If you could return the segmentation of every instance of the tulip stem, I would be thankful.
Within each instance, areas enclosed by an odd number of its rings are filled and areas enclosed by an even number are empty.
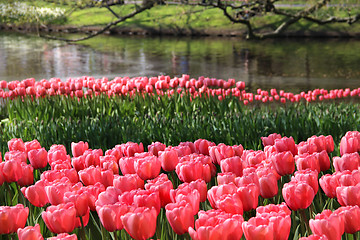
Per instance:
[[[304,222],[306,230],[307,235],[310,235],[311,234],[308,220],[307,219],[306,213],[305,209],[301,209],[299,210],[300,212],[301,221]]]
[[[82,240],[87,240],[85,230],[82,216],[80,216],[81,227],[80,231],[81,237]]]
[[[117,235],[117,231],[114,231],[114,240],[117,240],[118,239]]]
[[[353,236],[353,240],[357,240],[357,233],[354,233]]]

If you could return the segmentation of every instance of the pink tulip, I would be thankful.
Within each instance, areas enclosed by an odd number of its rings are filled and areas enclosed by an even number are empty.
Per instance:
[[[141,207],[143,208],[136,208],[134,211],[126,213],[125,215],[121,216],[121,219],[125,229],[135,240],[145,240],[151,237],[155,234],[156,228],[157,211],[153,208],[152,209]]]
[[[75,157],[79,157],[79,156],[83,155],[86,150],[89,149],[88,143],[86,142],[81,141],[77,143],[73,142],[71,144],[72,155]]]
[[[336,240],[340,239],[344,232],[344,221],[343,217],[337,214],[336,212],[334,213],[330,210],[326,209],[321,213],[316,215],[314,219],[310,219],[309,224],[311,229],[314,234],[321,235],[326,235],[326,237],[330,240]]]
[[[48,154],[44,147],[39,149],[33,149],[29,151],[28,151],[27,155],[31,165],[32,165],[34,169],[38,169],[46,167],[47,163]]]
[[[178,163],[179,162],[178,155],[177,151],[174,149],[170,149],[172,150],[167,150],[159,152],[159,159],[161,163],[161,166],[164,171],[170,172],[174,170],[175,170],[176,166]]]
[[[97,207],[96,210],[99,216],[101,222],[105,229],[110,232],[118,231],[123,229],[123,224],[121,220],[121,217],[126,214],[129,210],[128,206],[124,204],[114,204],[110,205],[105,205],[101,207]]]
[[[161,168],[161,164],[159,160],[156,156],[151,156],[153,157],[146,157],[137,159],[135,163],[135,170],[141,179],[146,180],[152,179],[156,177],[160,174]]]
[[[180,202],[167,204],[165,208],[166,210],[166,216],[170,224],[175,233],[181,235],[187,232],[189,227],[194,227],[194,220],[193,209],[191,205],[185,201]]]
[[[249,221],[243,223],[242,226],[243,231],[246,239],[248,240],[259,239],[274,239],[274,222],[270,222],[268,218],[264,218],[264,217],[259,216],[257,217],[253,217],[249,219]]]
[[[21,204],[17,204],[17,205],[12,207],[8,206],[0,206],[0,234],[9,234],[14,233],[20,228],[24,228],[28,217],[29,211],[29,210],[26,206],[26,208]]]
[[[314,198],[315,194],[313,189],[308,183],[304,182],[299,182],[291,181],[288,183],[284,184],[282,191],[282,194],[286,203],[289,207],[291,209],[295,211],[299,209],[305,209],[310,206]]]

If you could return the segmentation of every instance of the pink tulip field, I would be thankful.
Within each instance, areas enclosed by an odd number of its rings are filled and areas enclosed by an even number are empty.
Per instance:
[[[178,77],[161,76],[155,77],[117,77],[113,79],[88,77],[70,78],[65,81],[55,78],[37,81],[33,78],[10,82],[0,81],[0,196],[0,239],[34,240],[39,239],[109,239],[142,240],[149,239],[238,240],[243,239],[296,240],[300,239],[351,240],[358,239],[360,228],[360,142],[358,101],[360,89],[316,89],[298,93],[275,89],[265,90],[258,88],[254,93],[240,81],[182,75]]]
[[[262,150],[244,149],[241,144],[232,146],[201,139],[191,142],[182,142],[176,146],[168,146],[159,142],[153,142],[145,151],[142,143],[129,142],[117,145],[105,151],[101,149],[91,149],[87,142],[71,143],[71,156],[63,145],[55,144],[48,149],[43,148],[37,140],[26,142],[15,137],[8,142],[8,151],[2,155],[3,160],[0,164],[0,181],[3,190],[0,211],[0,232],[3,237],[23,239],[95,239],[99,237],[106,239],[198,239],[289,239],[341,239],[343,235],[348,239],[356,239],[360,228],[360,188],[360,173],[359,168],[360,132],[352,131],[342,137],[339,146],[341,156],[333,156],[334,144],[332,136],[313,136],[303,142],[295,143],[292,137],[285,137],[275,133],[261,139],[264,146]]]

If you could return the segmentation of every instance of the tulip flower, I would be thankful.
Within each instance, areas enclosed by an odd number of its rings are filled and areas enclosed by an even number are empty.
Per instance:
[[[299,170],[303,170],[308,169],[315,170],[318,172],[320,172],[320,165],[319,160],[315,154],[302,154],[304,155],[299,155],[295,156],[295,160],[297,169]]]
[[[278,174],[281,176],[292,174],[295,170],[295,161],[291,152],[289,151],[285,152],[282,152],[272,155],[271,159],[274,166]]]
[[[36,226],[28,226],[24,228],[19,228],[17,231],[18,239],[21,240],[42,240],[44,239],[41,233],[40,229],[40,225],[38,224],[34,225]]]
[[[77,143],[73,142],[71,144],[72,155],[75,157],[79,157],[79,156],[83,155],[86,150],[89,149],[88,143],[86,142],[81,141]]]
[[[75,203],[69,202],[68,203],[50,206],[45,210],[47,211],[42,212],[42,217],[46,225],[49,229],[52,232],[57,234],[60,233],[68,233],[72,232],[75,227],[76,221],[76,210],[74,204]]]
[[[330,240],[325,236],[327,235],[317,235],[313,234],[315,235],[310,235],[307,237],[302,237],[298,240]]]
[[[216,208],[216,203],[223,195],[232,194],[236,193],[237,188],[235,184],[233,183],[228,183],[230,184],[226,184],[218,186],[214,186],[210,189],[208,190],[208,194],[207,196],[210,203],[213,208]]]
[[[200,196],[200,202],[205,202],[207,198],[207,186],[205,181],[200,179],[198,179],[198,180],[187,183],[183,183],[179,185],[177,189],[174,190],[170,190],[170,197],[171,197],[173,202],[174,202],[175,196],[180,192],[185,195],[188,193],[193,192],[191,191],[196,190],[199,192]]]
[[[341,186],[336,188],[336,196],[339,203],[343,206],[356,206],[354,205],[360,206],[360,184],[355,185],[357,186]]]
[[[20,228],[24,228],[28,217],[29,211],[29,210],[26,206],[26,208],[21,204],[17,204],[17,205],[12,207],[8,206],[0,206],[0,234],[9,234],[14,233]]]
[[[237,156],[233,156],[235,157],[226,158],[220,161],[220,165],[222,173],[223,172],[231,172],[235,173],[236,176],[242,176],[243,167],[241,158]]]
[[[22,174],[21,178],[16,182],[20,185],[18,186],[27,186],[33,184],[34,181],[33,168],[31,165],[28,165],[24,163],[21,164],[22,170]]]
[[[5,161],[12,160],[18,160],[16,161],[27,163],[27,154],[24,152],[16,150],[12,151],[10,151],[5,153],[4,158]]]
[[[35,183],[35,184],[28,187],[25,187],[21,188],[21,191],[31,204],[37,207],[41,207],[45,206],[49,201],[45,190],[46,182],[45,184],[44,180],[40,180]]]
[[[112,232],[117,231],[123,229],[123,225],[121,219],[122,216],[126,214],[129,210],[129,207],[125,204],[113,204],[109,205],[105,205],[101,207],[96,207],[96,210],[99,216],[101,222],[107,231]]]
[[[44,147],[39,149],[33,149],[29,151],[28,151],[27,155],[31,165],[32,165],[34,169],[38,169],[46,167],[47,164],[48,154]]]
[[[160,142],[152,142],[152,144],[148,146],[148,152],[151,152],[153,155],[158,156],[158,152],[160,151],[164,151],[166,147],[166,145]]]
[[[284,184],[282,191],[282,194],[285,201],[289,208],[295,211],[301,209],[305,209],[310,206],[314,198],[315,194],[314,190],[313,189],[308,183],[301,181],[299,182],[295,181],[291,181],[288,183]]]
[[[135,163],[135,170],[141,179],[146,180],[152,179],[156,177],[160,174],[161,168],[161,164],[159,160],[156,156],[152,156],[154,157],[149,157],[141,158],[137,159]]]
[[[34,140],[27,142],[24,143],[25,147],[25,152],[27,153],[31,150],[36,149],[40,149],[41,147],[40,142],[39,144],[38,140],[34,139],[36,140]]]
[[[263,198],[271,198],[277,195],[278,191],[278,185],[276,175],[272,172],[267,169],[268,170],[259,171],[258,174],[259,178],[260,194]]]
[[[67,233],[60,233],[62,234],[58,234],[57,236],[46,239],[49,240],[76,240],[78,239],[76,234],[72,234],[70,235]]]
[[[342,171],[349,170],[351,171],[359,168],[360,160],[360,155],[356,152],[352,153],[346,153],[344,154],[340,157],[333,157],[333,164],[336,172],[337,171]]]
[[[230,172],[225,172],[223,173],[218,173],[217,177],[216,177],[218,185],[220,185],[227,184],[233,182],[231,183],[235,183],[236,175],[234,173]]]
[[[157,212],[155,208],[148,209],[150,208],[140,207],[142,208],[136,208],[134,211],[126,213],[125,215],[121,216],[121,219],[125,229],[131,236],[133,238],[136,240],[145,240],[151,237],[155,234],[156,228],[156,226]]]
[[[274,134],[271,134],[267,137],[261,137],[262,142],[265,148],[266,145],[267,146],[271,146],[275,144],[275,139],[281,139],[281,135],[276,133],[272,133]]]
[[[235,152],[233,148],[222,143],[220,145],[214,146],[209,147],[209,154],[214,164],[220,164],[220,161],[223,159],[235,156]]]
[[[339,185],[338,179],[336,176],[328,174],[324,175],[319,179],[319,182],[320,186],[328,198],[335,198],[336,196],[336,189]]]
[[[214,146],[216,146],[215,143],[209,141],[205,139],[199,139],[195,141],[194,144],[197,152],[201,154],[208,155],[209,155],[209,147]]]
[[[259,216],[257,217],[253,217],[249,219],[249,221],[243,223],[242,226],[243,231],[246,239],[248,240],[257,239],[274,239],[274,223],[269,221],[269,220],[270,219]]]
[[[278,152],[290,151],[293,155],[296,155],[298,151],[293,138],[292,137],[288,138],[286,137],[284,137],[280,139],[275,139],[274,144],[275,147]]]
[[[354,132],[347,132],[344,137],[342,137],[340,144],[340,154],[341,156],[345,154],[346,153],[351,153],[358,152],[360,149],[360,133],[356,131],[352,131]]]
[[[168,178],[166,174],[160,174],[158,177],[152,180],[148,180],[146,184],[145,185],[145,189],[147,190],[160,192],[159,193],[161,203],[161,207],[165,207],[167,204],[171,202],[170,195],[170,190],[173,189],[173,185],[171,181]]]
[[[192,161],[180,162],[176,167],[176,172],[181,182],[188,182],[195,181],[199,179],[201,179],[205,181],[206,182],[210,182],[211,178],[211,170],[209,165],[208,164],[204,164],[199,160],[195,160],[197,161]]]
[[[171,149],[171,150],[160,151],[159,154],[159,159],[161,163],[161,166],[164,171],[170,172],[174,170],[175,170],[176,166],[178,163],[179,162],[178,155],[177,151],[175,149]]]
[[[189,234],[192,239],[197,240],[220,239],[228,240],[235,239],[241,239],[243,232],[241,226],[243,222],[243,217],[238,214],[234,214],[226,213],[220,210],[215,210],[214,209],[207,211],[200,211],[198,214],[199,218],[195,222],[195,230],[191,226],[189,229]]]
[[[296,171],[294,175],[291,180],[297,182],[303,181],[309,184],[313,189],[315,194],[318,192],[319,185],[318,182],[318,172],[310,169],[305,169],[307,170],[302,170]]]
[[[14,151],[19,150],[17,151],[25,152],[25,145],[22,139],[18,138],[14,138],[9,141],[8,140],[8,145],[9,151]]]
[[[166,210],[166,216],[171,226],[175,233],[181,235],[187,232],[189,227],[194,227],[194,220],[193,209],[191,205],[185,201],[180,202],[167,204],[165,208]]]
[[[118,189],[122,192],[134,190],[140,188],[144,188],[144,180],[143,180],[136,174],[125,174],[124,176],[114,175],[113,186]]]
[[[310,219],[309,224],[311,229],[314,234],[320,235],[324,235],[330,240],[336,240],[340,239],[344,232],[344,218],[335,212],[334,214],[330,209],[326,209],[321,213],[317,214],[314,219]]]
[[[14,182],[16,182],[22,177],[23,173],[23,169],[21,164],[22,162],[15,160],[7,160],[9,161],[1,162],[0,164],[2,169],[4,180],[9,183]]]
[[[344,224],[345,230],[344,228],[345,233],[354,234],[359,231],[360,231],[360,210],[359,206],[355,205],[356,206],[351,206],[341,207],[335,210],[334,213],[335,214],[342,216],[344,220]]]

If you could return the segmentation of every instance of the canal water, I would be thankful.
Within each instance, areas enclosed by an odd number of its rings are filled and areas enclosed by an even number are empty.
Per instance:
[[[260,87],[264,89],[273,88],[296,91],[310,90],[316,88],[332,89],[337,88],[355,88],[360,87],[360,41],[339,39],[276,39],[261,41],[248,41],[235,38],[199,38],[120,36],[99,36],[90,40],[75,44],[71,44],[59,41],[47,40],[34,36],[5,32],[0,32],[0,80],[13,81],[32,77],[38,80],[56,77],[65,80],[70,77],[88,76],[113,78],[117,76],[156,76],[161,75],[180,76],[185,73],[195,78],[201,76],[226,79],[233,78],[237,81],[244,81],[249,88],[254,89]]]

